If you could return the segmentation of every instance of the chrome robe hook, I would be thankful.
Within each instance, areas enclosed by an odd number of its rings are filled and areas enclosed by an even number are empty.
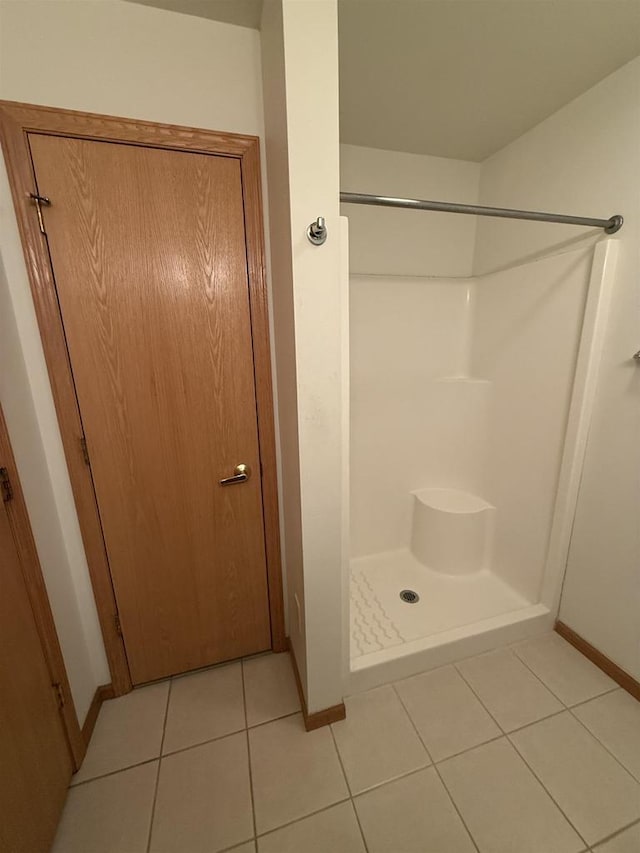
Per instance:
[[[317,220],[309,225],[306,232],[308,238],[311,243],[317,246],[321,245],[327,240],[327,230],[324,217],[319,216]]]

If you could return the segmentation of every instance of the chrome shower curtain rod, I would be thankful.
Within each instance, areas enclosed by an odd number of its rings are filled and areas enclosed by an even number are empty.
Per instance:
[[[615,215],[607,219],[600,219],[559,214],[492,207],[415,199],[399,198],[347,192],[340,192],[341,203],[372,205],[484,216],[514,219],[550,222],[603,228],[607,234],[613,234],[620,230],[623,224],[623,216]]]

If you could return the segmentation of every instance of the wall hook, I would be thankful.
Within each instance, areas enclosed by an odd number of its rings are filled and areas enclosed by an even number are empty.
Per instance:
[[[311,243],[317,246],[321,245],[327,240],[327,230],[324,217],[319,216],[316,221],[311,223],[308,228],[306,233],[308,238]]]

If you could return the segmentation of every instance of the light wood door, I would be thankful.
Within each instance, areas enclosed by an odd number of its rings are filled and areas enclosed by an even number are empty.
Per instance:
[[[6,507],[0,498],[0,850],[9,853],[45,853],[51,844],[63,805],[72,771],[71,757],[62,719],[27,590]]]
[[[52,199],[43,212],[59,302],[129,666],[134,684],[270,648],[271,644],[253,358],[240,165],[237,158],[30,133],[31,152],[39,193]],[[219,485],[242,462],[251,468],[251,478],[237,485]]]

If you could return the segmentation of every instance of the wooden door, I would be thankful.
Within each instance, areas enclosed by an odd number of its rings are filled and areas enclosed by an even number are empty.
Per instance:
[[[132,683],[139,683],[270,648],[271,643],[258,436],[241,173],[238,158],[32,133],[29,138],[38,191],[52,200],[43,213],[57,292]],[[250,479],[233,485],[220,485],[241,463],[250,466]]]
[[[51,844],[63,805],[72,771],[72,762],[65,730],[58,703],[58,693],[54,688],[32,608],[5,501],[0,499],[0,850],[10,853],[45,853]]]

